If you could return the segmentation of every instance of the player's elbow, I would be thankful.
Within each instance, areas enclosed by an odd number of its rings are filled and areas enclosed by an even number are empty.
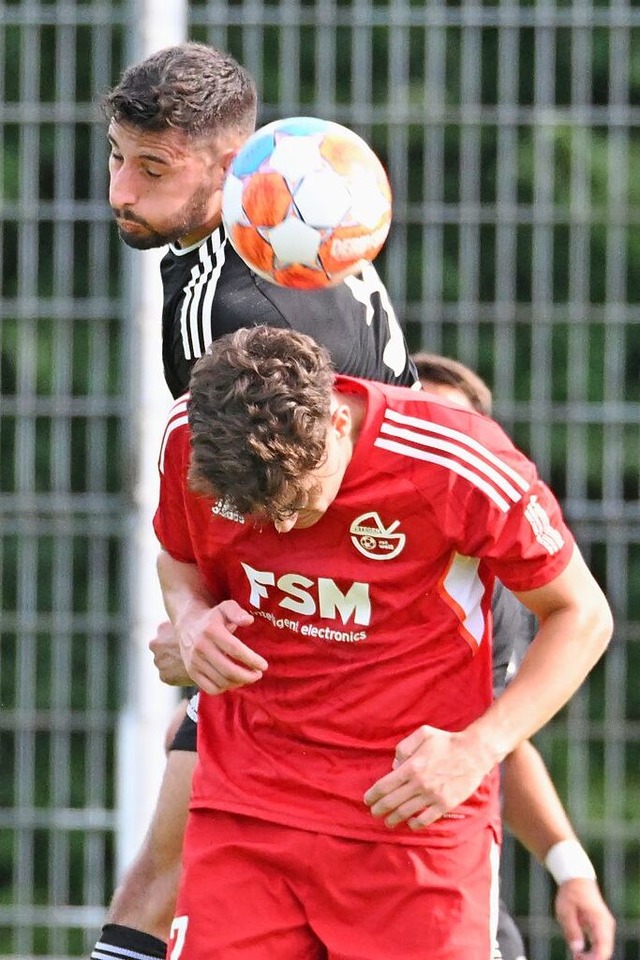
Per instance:
[[[590,644],[594,654],[594,659],[598,659],[605,651],[613,635],[614,627],[614,621],[612,612],[606,597],[598,591],[582,604],[581,617],[583,624],[583,635],[589,638]]]

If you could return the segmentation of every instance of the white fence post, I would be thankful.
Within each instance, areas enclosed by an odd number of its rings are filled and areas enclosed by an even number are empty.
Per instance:
[[[128,664],[129,673],[127,702],[121,718],[118,743],[118,799],[117,871],[120,876],[138,850],[151,818],[165,765],[164,730],[176,704],[176,692],[159,681],[148,646],[159,622],[166,618],[156,575],[157,542],[151,523],[157,500],[157,459],[162,430],[171,401],[162,373],[161,354],[161,319],[162,297],[159,263],[164,251],[131,252],[130,267],[133,279],[130,285],[129,307],[132,327],[130,368],[136,381],[133,397],[133,434],[136,451],[134,490],[135,505],[131,555],[132,584],[131,593],[132,632]],[[184,41],[187,33],[187,0],[133,0],[132,9],[138,18],[136,34],[131,47],[134,58],[138,61],[156,50]]]

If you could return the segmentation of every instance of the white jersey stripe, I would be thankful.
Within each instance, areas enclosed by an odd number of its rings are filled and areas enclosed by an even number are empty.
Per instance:
[[[177,401],[170,411],[169,419],[162,440],[159,458],[159,471],[164,474],[164,465],[167,443],[172,432],[179,427],[188,423],[187,408],[188,397],[183,397]]]
[[[98,941],[91,955],[92,960],[114,960],[115,957],[118,960],[124,960],[125,957],[131,960],[149,960],[148,954],[146,954],[120,946],[115,947],[102,941]]]
[[[560,532],[553,527],[547,513],[539,503],[537,497],[532,497],[525,511],[525,517],[530,524],[537,540],[552,555],[558,552],[564,545],[564,540]]]
[[[381,427],[381,432],[402,439],[451,454],[466,462],[480,473],[484,474],[510,499],[515,503],[521,499],[521,493],[503,476],[484,460],[469,451],[457,443],[441,440],[431,436],[419,434],[414,431],[404,429],[383,423]]]
[[[441,456],[385,438],[379,437],[374,442],[375,446],[415,459],[440,465],[464,477],[481,490],[504,512],[509,511],[511,504],[498,490],[474,471],[470,470],[458,461],[450,458]]]
[[[441,582],[443,598],[460,620],[461,631],[472,647],[475,653],[483,641],[486,625],[481,603],[485,590],[484,585],[477,572],[480,561],[478,557],[468,557],[454,553],[446,573]]]
[[[202,310],[202,324],[201,328],[202,332],[201,356],[207,351],[214,338],[212,327],[214,313],[213,306],[213,302],[219,278],[226,258],[225,256],[226,240],[224,240],[218,249],[216,258],[215,269],[212,271],[210,280],[205,287],[205,293]]]
[[[201,301],[210,277],[213,277],[215,261],[212,259],[208,243],[204,243],[200,249],[200,261],[202,265],[197,281],[192,288],[187,320],[190,332],[189,339],[191,343],[191,360],[203,354],[202,347],[200,329]]]
[[[199,262],[192,268],[190,282],[184,287],[184,297],[180,311],[180,326],[185,359],[193,360],[204,354],[213,339],[211,326],[212,322],[212,305],[221,271],[225,261],[224,250],[225,241],[214,249],[214,242],[219,243],[220,233],[217,229],[202,245],[199,250]]]
[[[193,267],[191,274],[191,279],[185,288],[185,294],[180,311],[180,326],[182,338],[184,355],[186,359],[193,359],[193,352],[189,340],[189,324],[188,320],[189,316],[190,303],[193,295],[193,288],[198,279],[200,273],[199,264]]]
[[[489,922],[490,946],[491,944],[490,960],[502,960],[502,954],[498,939],[498,930],[500,906],[500,846],[492,839],[490,855],[491,875]],[[516,960],[526,960],[523,957]]]
[[[527,492],[530,485],[520,474],[507,463],[499,458],[496,454],[478,441],[462,432],[433,422],[405,415],[391,409],[387,409],[384,414],[387,419],[404,426],[416,428],[421,431],[437,434],[459,442],[481,454],[484,458],[492,463],[508,476],[523,492]]]

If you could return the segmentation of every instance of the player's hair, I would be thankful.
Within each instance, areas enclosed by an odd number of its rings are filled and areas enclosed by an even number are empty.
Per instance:
[[[163,49],[126,69],[119,82],[104,98],[103,105],[106,118],[147,131],[162,131],[168,128],[176,128],[195,138],[215,136],[220,130],[233,129],[250,136],[255,127],[257,107],[257,89],[253,78],[230,54],[203,44],[188,42]]]
[[[450,386],[460,391],[469,401],[474,410],[487,415],[491,415],[492,405],[492,395],[490,389],[478,374],[459,361],[439,355],[420,352],[413,355],[419,378],[423,385],[430,383]]]
[[[334,370],[328,351],[306,335],[291,330],[257,326],[239,330],[215,340],[208,353],[196,362],[191,376],[188,412],[191,434],[191,455],[188,483],[195,492],[228,500],[243,514],[263,514],[273,519],[286,517],[306,503],[308,493],[304,483],[309,473],[322,463],[326,453],[327,430],[330,423]]]

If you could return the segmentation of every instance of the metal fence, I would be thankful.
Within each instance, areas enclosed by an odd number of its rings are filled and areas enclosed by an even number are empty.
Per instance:
[[[192,0],[188,8],[190,36],[230,49],[256,76],[263,92],[262,120],[303,113],[334,118],[363,134],[385,159],[395,193],[395,223],[380,264],[412,347],[448,353],[477,368],[494,388],[497,415],[537,462],[560,495],[583,549],[611,599],[617,622],[614,644],[581,692],[537,740],[598,871],[619,928],[617,958],[640,958],[640,599],[640,387],[640,136],[640,4],[626,0],[458,0]],[[0,325],[0,957],[86,955],[114,884],[116,832],[116,728],[126,692],[121,669],[131,623],[129,560],[133,516],[131,359],[125,252],[115,236],[106,205],[106,145],[95,103],[130,57],[146,4],[127,0],[0,2]],[[505,875],[533,960],[566,956],[552,914],[549,881],[521,850],[507,849]]]

